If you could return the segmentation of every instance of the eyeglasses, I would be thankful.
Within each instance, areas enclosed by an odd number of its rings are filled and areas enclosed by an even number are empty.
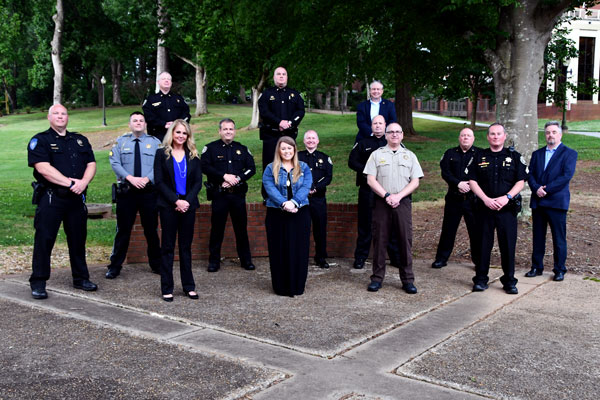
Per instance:
[[[401,131],[388,131],[385,133],[392,135],[392,134],[396,134],[398,135],[403,134],[403,131],[399,130]]]

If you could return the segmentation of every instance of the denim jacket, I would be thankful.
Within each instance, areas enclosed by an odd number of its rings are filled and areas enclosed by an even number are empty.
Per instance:
[[[279,175],[279,183],[275,184],[273,173],[273,165],[271,162],[265,169],[262,180],[263,184],[268,196],[266,200],[266,206],[271,207],[280,208],[283,203],[287,200],[287,189],[286,185],[287,179],[287,172],[284,168],[280,168]],[[307,164],[303,162],[299,162],[302,173],[295,183],[292,182],[292,190],[293,196],[291,200],[298,208],[305,206],[309,204],[308,196],[312,183],[312,175],[310,169]]]

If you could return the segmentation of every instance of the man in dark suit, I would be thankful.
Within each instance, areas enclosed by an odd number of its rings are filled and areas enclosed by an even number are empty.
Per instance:
[[[397,122],[397,118],[394,103],[388,100],[382,98],[383,92],[383,84],[379,81],[376,80],[371,83],[369,91],[370,95],[370,99],[359,103],[357,107],[357,125],[359,129],[355,141],[356,144],[361,140],[370,137],[372,134],[371,124],[374,117],[381,114],[384,118],[387,125]]]
[[[566,272],[565,262],[567,254],[566,235],[566,219],[570,198],[569,183],[574,174],[578,155],[576,151],[567,147],[561,143],[562,130],[558,121],[550,121],[545,124],[545,137],[547,145],[537,150],[532,154],[528,182],[532,192],[530,205],[532,209],[533,225],[533,238],[532,269],[524,275],[528,277],[542,276],[547,226],[550,225],[553,242],[554,254],[554,281],[562,281]]]

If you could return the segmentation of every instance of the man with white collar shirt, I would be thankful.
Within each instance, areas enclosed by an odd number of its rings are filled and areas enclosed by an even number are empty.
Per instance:
[[[361,140],[372,135],[372,131],[371,127],[372,121],[377,115],[383,116],[386,124],[390,124],[397,121],[397,118],[394,103],[388,100],[382,98],[383,92],[384,90],[383,85],[380,81],[374,80],[369,87],[369,99],[358,104],[356,116],[357,120],[358,131],[355,141],[357,144]]]

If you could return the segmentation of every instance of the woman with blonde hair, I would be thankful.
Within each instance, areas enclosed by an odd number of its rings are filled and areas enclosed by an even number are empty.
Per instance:
[[[298,160],[296,143],[292,137],[282,136],[277,143],[273,162],[266,166],[263,176],[263,184],[267,195],[266,204],[267,208],[266,227],[270,266],[273,289],[276,294],[285,296],[303,295],[308,272],[309,247],[310,243],[310,216],[308,208],[308,196],[312,183],[312,175],[308,165]]]
[[[195,210],[199,207],[198,194],[202,186],[202,176],[200,160],[189,124],[184,120],[176,119],[168,129],[163,141],[163,147],[158,149],[154,161],[154,176],[159,195],[158,204],[162,232],[161,249],[161,289],[163,301],[172,302],[174,285],[173,276],[173,266],[175,241],[178,236],[180,271],[182,287],[185,295],[192,299],[200,298],[195,290],[195,284],[192,272],[191,253],[191,245],[194,233],[195,215]]]

